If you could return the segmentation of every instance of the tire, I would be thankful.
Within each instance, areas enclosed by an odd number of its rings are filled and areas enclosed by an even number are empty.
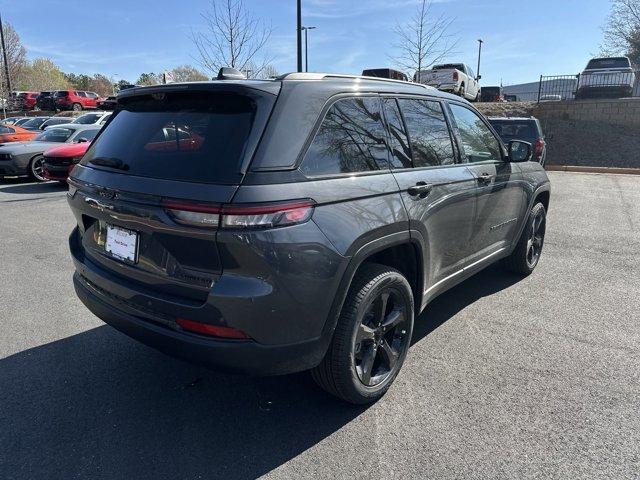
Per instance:
[[[83,109],[82,105],[79,103],[74,103],[72,106],[72,110],[75,111],[82,111]]]
[[[546,229],[546,211],[543,203],[536,203],[530,213],[527,222],[516,247],[510,256],[505,259],[505,265],[508,270],[526,276],[530,275],[538,264],[543,248]]]
[[[349,290],[339,317],[331,343],[322,362],[311,371],[312,377],[321,388],[347,402],[354,404],[365,404],[375,402],[385,394],[395,379],[406,357],[411,339],[414,320],[414,306],[412,289],[406,278],[394,268],[376,264],[365,264],[358,271]]]
[[[44,182],[49,180],[44,177],[43,171],[44,159],[45,158],[41,155],[32,158],[30,162],[28,167],[29,175],[32,179],[39,182]]]

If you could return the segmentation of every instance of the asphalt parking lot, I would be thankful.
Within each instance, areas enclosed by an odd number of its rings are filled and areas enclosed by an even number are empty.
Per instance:
[[[419,319],[408,359],[392,390],[378,403],[367,408],[347,406],[321,392],[305,374],[264,379],[222,375],[169,358],[120,334],[91,315],[74,295],[66,240],[74,222],[61,185],[12,182],[0,184],[1,263],[0,278],[0,479],[137,479],[354,477],[359,478],[563,478],[640,478],[640,196],[640,176],[550,173],[553,189],[545,249],[537,271],[524,280],[492,267],[438,298]]]

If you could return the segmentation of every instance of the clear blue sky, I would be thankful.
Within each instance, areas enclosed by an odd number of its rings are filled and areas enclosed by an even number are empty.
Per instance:
[[[111,0],[107,1],[81,0],[23,0],[2,2],[3,19],[13,24],[27,48],[30,59],[43,55],[52,59],[65,71],[91,74],[97,72],[134,81],[141,72],[160,71],[185,63],[196,64],[196,53],[189,36],[191,31],[204,28],[200,13],[207,8],[210,0]],[[475,67],[477,56],[477,38],[485,39],[482,67],[483,84],[497,84],[502,80],[505,85],[536,80],[540,74],[574,74],[585,66],[589,56],[598,51],[602,36],[601,28],[610,7],[608,0],[438,0],[434,3],[433,14],[443,13],[455,18],[452,30],[460,35],[457,55],[452,55],[449,61],[464,61]],[[319,27],[310,33],[310,71],[360,73],[363,68],[389,66],[395,40],[392,30],[395,24],[409,18],[416,8],[418,0],[303,0],[303,23]],[[268,51],[275,57],[274,65],[280,73],[295,70],[295,0],[245,0],[247,7],[259,18],[271,24],[274,29]]]

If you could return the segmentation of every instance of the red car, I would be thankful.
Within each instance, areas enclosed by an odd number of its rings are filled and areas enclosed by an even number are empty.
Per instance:
[[[91,142],[83,142],[81,143],[74,143],[52,148],[44,152],[43,176],[49,180],[65,182],[70,172],[81,159],[89,147]]]
[[[17,95],[17,105],[18,109],[25,110],[32,110],[36,105],[37,98],[40,92],[22,92]]]
[[[67,90],[60,90],[53,93],[55,108],[58,110],[69,110],[80,111],[84,109],[96,109],[98,102],[102,100],[95,92]]]

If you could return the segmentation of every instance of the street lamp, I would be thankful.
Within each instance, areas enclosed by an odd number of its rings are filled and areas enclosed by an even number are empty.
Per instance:
[[[481,55],[482,45],[484,43],[482,39],[478,39],[479,46],[478,57],[478,62],[476,74],[476,79],[478,82],[481,78],[480,71]]]
[[[305,72],[308,72],[308,30],[312,30],[318,28],[314,26],[304,26],[300,28],[304,31],[305,35]]]

